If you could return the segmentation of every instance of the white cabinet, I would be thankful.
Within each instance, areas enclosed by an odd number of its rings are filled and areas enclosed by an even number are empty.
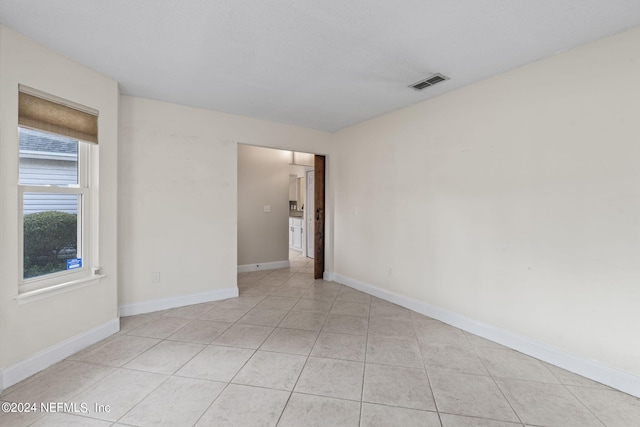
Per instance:
[[[302,219],[294,219],[293,228],[294,229],[293,234],[293,248],[296,250],[302,251]]]
[[[293,237],[294,233],[293,222],[293,218],[289,218],[289,248],[292,249],[293,247]]]
[[[303,220],[300,218],[289,218],[289,247],[295,250],[302,251],[303,247],[303,241],[302,237],[303,233]]]

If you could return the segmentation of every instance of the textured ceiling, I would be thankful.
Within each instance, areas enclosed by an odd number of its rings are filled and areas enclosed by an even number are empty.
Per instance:
[[[0,22],[120,82],[124,94],[210,109],[329,131],[334,131],[423,100],[556,53],[640,25],[640,0],[631,0],[267,0],[0,0]],[[437,71],[452,79],[418,93],[407,86]]]

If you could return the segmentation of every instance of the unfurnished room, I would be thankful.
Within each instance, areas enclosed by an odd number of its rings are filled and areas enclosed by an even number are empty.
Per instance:
[[[465,0],[273,1],[225,0],[0,0],[0,426],[223,426],[630,427],[640,425],[640,4],[634,0]]]

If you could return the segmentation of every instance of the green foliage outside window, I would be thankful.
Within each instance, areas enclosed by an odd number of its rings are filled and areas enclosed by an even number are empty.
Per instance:
[[[66,270],[66,259],[77,258],[77,215],[58,211],[46,211],[24,215],[24,279]]]

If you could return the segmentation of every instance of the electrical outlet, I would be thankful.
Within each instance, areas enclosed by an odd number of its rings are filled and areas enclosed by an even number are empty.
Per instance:
[[[271,206],[269,205],[265,205],[264,208],[264,212],[266,213],[270,213],[271,211]]]
[[[151,275],[151,283],[154,284],[160,283],[160,272],[152,272]]]

